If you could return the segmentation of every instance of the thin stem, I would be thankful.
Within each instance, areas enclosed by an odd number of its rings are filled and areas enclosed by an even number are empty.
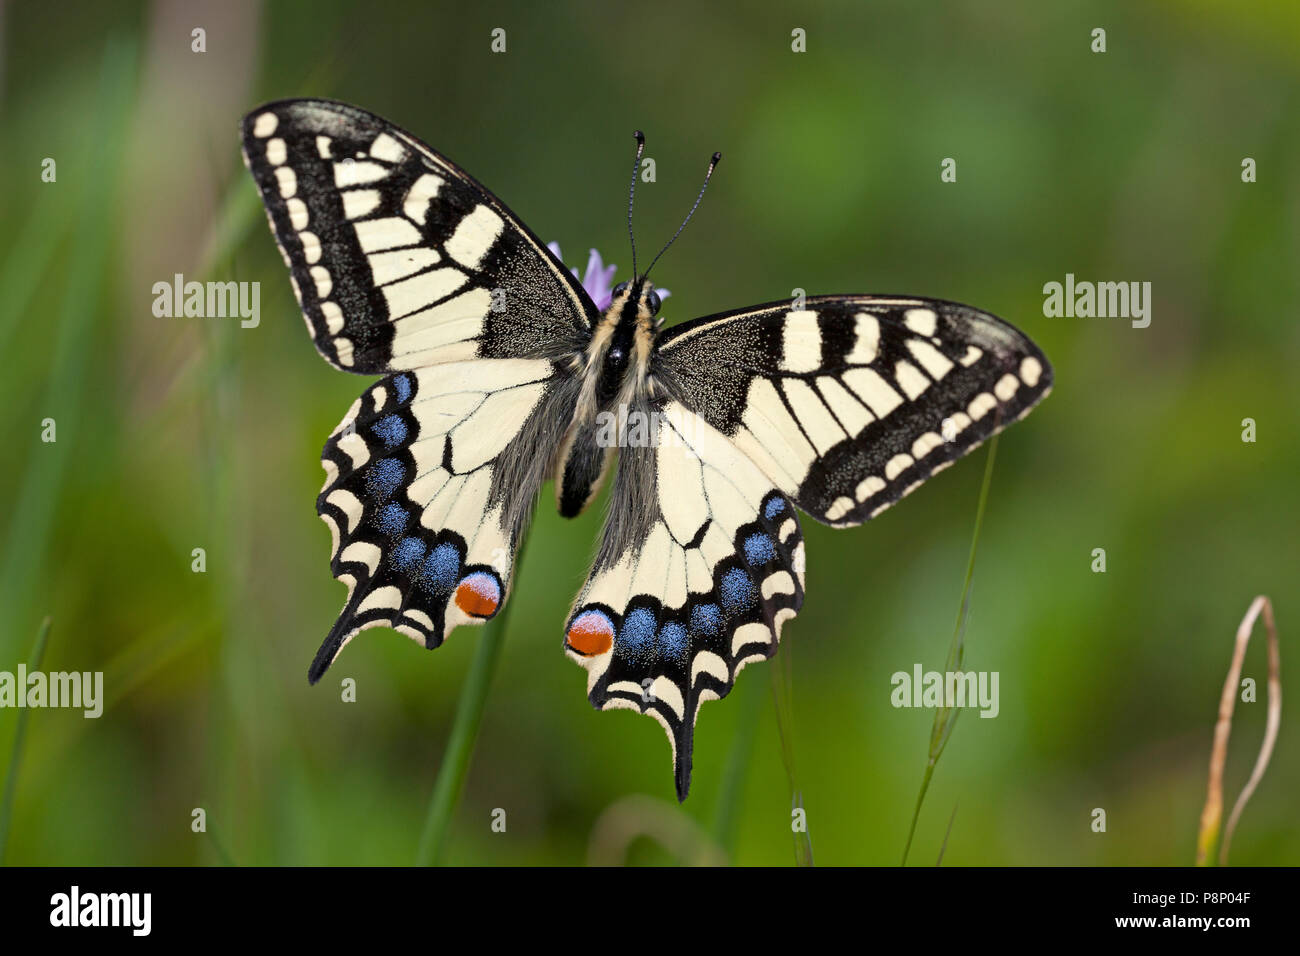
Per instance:
[[[957,804],[954,804],[953,810],[948,823],[943,842],[941,845],[938,857],[936,861],[936,867],[942,865],[942,860],[946,850],[951,833],[957,810]]]
[[[430,799],[426,820],[417,852],[416,865],[429,866],[440,864],[445,850],[450,824],[461,795],[472,757],[491,682],[500,654],[512,605],[508,601],[495,619],[486,625],[478,643],[469,674],[464,684],[445,752]],[[522,547],[511,574],[517,579],[522,561]]]
[[[964,660],[964,637],[969,608],[970,593],[977,550],[996,454],[998,435],[995,433],[990,445],[980,492],[972,541],[954,633],[946,661],[946,670],[953,673],[960,670]],[[935,765],[945,748],[961,710],[944,706],[937,710],[932,728],[930,749],[903,853],[901,865],[905,865],[915,833],[924,799],[933,776]]]
[[[913,839],[922,805],[933,774],[935,763],[935,758],[932,754],[928,759],[916,801],[902,858],[901,865],[905,866]]]
[[[1267,638],[1269,667],[1268,678],[1268,709],[1265,736],[1250,778],[1234,805],[1220,848],[1219,865],[1226,865],[1231,838],[1241,814],[1268,766],[1280,726],[1281,706],[1280,656],[1271,600],[1262,595],[1255,598],[1238,628],[1231,665],[1222,690],[1212,749],[1207,787],[1207,796],[1201,818],[1196,862],[1198,866],[1208,866],[1219,835],[1223,803],[1223,777],[1233,714],[1245,655],[1255,622],[1262,612]]]
[[[772,664],[771,679],[783,762],[786,772],[791,794],[791,816],[796,866],[814,866],[810,834],[807,827],[807,815],[801,790],[797,787],[793,743],[793,705],[792,648],[786,647]],[[794,811],[803,811],[802,829],[793,829]]]

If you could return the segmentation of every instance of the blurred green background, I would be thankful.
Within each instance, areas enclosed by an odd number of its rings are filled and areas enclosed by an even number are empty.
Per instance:
[[[806,291],[908,293],[966,301],[1006,317],[1038,340],[1057,368],[1055,394],[1001,440],[975,571],[965,664],[1000,673],[1001,715],[959,721],[923,808],[910,862],[934,863],[955,806],[944,864],[1184,864],[1192,862],[1216,707],[1237,625],[1255,594],[1272,595],[1281,629],[1284,686],[1295,688],[1300,448],[1300,6],[1290,2],[830,3],[796,13],[779,4],[498,4],[0,3],[0,327],[4,468],[0,470],[0,670],[27,658],[44,615],[53,620],[44,670],[105,670],[107,709],[98,721],[69,710],[31,711],[6,862],[28,864],[411,863],[459,694],[482,630],[460,629],[433,655],[387,629],[363,633],[318,688],[307,687],[305,668],[344,599],[327,566],[329,534],[314,512],[322,441],[369,381],[330,370],[313,351],[237,147],[237,119],[260,101],[297,94],[341,98],[391,118],[468,168],[577,266],[593,246],[626,269],[625,197],[632,128],[645,129],[659,179],[641,189],[636,223],[646,249],[663,242],[687,208],[712,150],[725,155],[700,214],[659,268],[668,322]],[[603,509],[562,522],[547,488],[527,547],[500,663],[446,857],[452,863],[671,862],[703,856],[746,864],[792,863],[791,787],[782,762],[769,663],[748,668],[731,698],[701,711],[691,797],[676,809],[667,743],[657,723],[627,712],[595,713],[584,699],[584,674],[561,654],[563,618],[584,577]],[[780,651],[793,685],[791,751],[818,864],[898,863],[924,766],[933,712],[890,707],[892,672],[941,668],[952,636],[985,460],[982,450],[864,528],[833,532],[808,520],[808,599]],[[1295,690],[1272,764],[1233,841],[1232,863],[1300,863]],[[261,281],[261,324],[153,316],[151,286],[174,275]],[[1149,329],[1118,319],[1044,318],[1043,284],[1078,279],[1151,281],[1155,303]],[[1227,777],[1229,806],[1252,766],[1264,725],[1264,644],[1257,634],[1246,661],[1261,702],[1238,705]],[[16,711],[0,711],[0,773],[8,764]],[[940,182],[942,158],[957,159],[958,182]],[[1107,29],[1107,53],[1090,52],[1093,28]],[[191,572],[191,549],[206,548],[207,573]],[[340,701],[341,678],[357,680],[357,702]],[[489,51],[494,27],[507,30],[507,53]],[[1257,160],[1258,182],[1241,182],[1242,158]],[[793,28],[807,30],[807,53],[791,52]],[[40,441],[44,418],[57,420],[57,443]],[[41,182],[43,158],[57,160],[57,182]],[[1258,442],[1240,440],[1245,417],[1257,420]],[[1107,810],[1107,833],[1090,830],[1095,807]],[[490,830],[493,808],[507,811],[506,833]],[[1107,550],[1107,573],[1089,570],[1097,547]],[[193,28],[206,30],[206,53],[191,52]],[[201,806],[209,833],[190,830]]]

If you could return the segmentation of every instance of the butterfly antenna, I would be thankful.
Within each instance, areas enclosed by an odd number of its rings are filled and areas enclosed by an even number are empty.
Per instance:
[[[687,215],[672,237],[659,252],[652,261],[645,273],[646,277],[659,259],[676,240],[692,217],[699,206],[712,175],[721,158],[721,152],[715,152],[711,158],[703,183],[695,201]]]
[[[635,189],[641,159],[645,145],[645,137],[641,130],[635,130],[634,135],[637,145],[629,191],[628,218],[628,228],[631,245],[633,272],[633,278],[637,276],[635,240],[632,221]]]

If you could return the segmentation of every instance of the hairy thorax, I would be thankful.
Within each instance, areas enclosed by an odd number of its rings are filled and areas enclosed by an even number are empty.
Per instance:
[[[616,442],[609,442],[607,434],[598,427],[598,418],[601,412],[617,413],[619,408],[639,408],[649,396],[650,384],[649,370],[659,301],[648,280],[640,279],[619,288],[601,318],[585,352],[574,355],[573,363],[582,376],[582,390],[572,420],[553,462],[558,507],[563,517],[574,517],[583,511],[598,491],[609,467]]]

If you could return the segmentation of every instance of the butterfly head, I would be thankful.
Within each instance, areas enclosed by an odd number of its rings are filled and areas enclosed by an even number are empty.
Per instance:
[[[661,307],[660,295],[654,290],[653,284],[643,276],[633,280],[620,283],[613,288],[613,297],[610,308],[619,312],[630,311],[641,322],[647,322],[656,317]]]

